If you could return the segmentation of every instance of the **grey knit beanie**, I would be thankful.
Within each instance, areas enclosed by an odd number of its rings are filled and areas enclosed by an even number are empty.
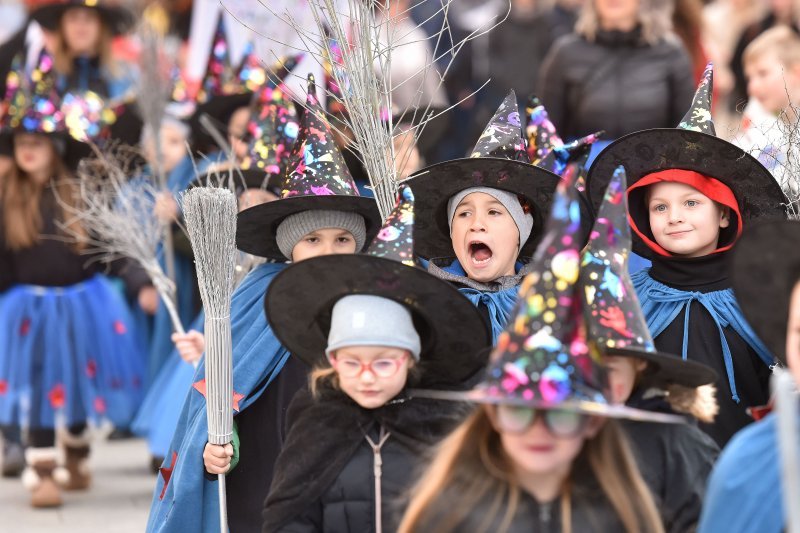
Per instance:
[[[507,210],[517,226],[520,236],[520,248],[526,243],[532,231],[533,225],[533,216],[529,213],[525,213],[517,195],[497,189],[488,187],[473,187],[464,190],[451,197],[447,204],[448,218],[448,224],[452,232],[452,223],[456,209],[461,201],[470,194],[475,193],[484,193],[490,195],[502,204]]]
[[[408,350],[416,361],[420,359],[421,343],[419,335],[414,327],[410,311],[404,306],[392,300],[378,296],[361,294],[342,297],[333,307],[326,356],[330,357],[337,349],[354,346],[383,346]]]
[[[317,230],[327,228],[338,228],[351,232],[356,242],[356,252],[362,251],[366,240],[366,228],[363,216],[357,213],[337,210],[307,210],[287,216],[278,226],[276,233],[276,239],[279,249],[286,258],[291,260],[293,247],[306,235]]]

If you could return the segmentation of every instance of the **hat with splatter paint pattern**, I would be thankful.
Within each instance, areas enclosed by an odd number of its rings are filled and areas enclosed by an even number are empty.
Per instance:
[[[448,201],[457,194],[470,188],[489,187],[517,195],[524,209],[533,216],[533,229],[527,241],[521,244],[520,257],[530,257],[541,239],[546,218],[559,177],[548,170],[531,165],[521,127],[519,110],[515,94],[512,90],[502,103],[484,130],[469,157],[436,164],[418,171],[405,182],[413,189],[417,200],[417,231],[419,243],[417,253],[421,256],[429,259],[454,256],[450,233],[450,222],[448,218]]]
[[[710,367],[675,355],[658,352],[649,330],[628,272],[628,259],[631,243],[631,234],[627,219],[626,177],[623,167],[618,167],[609,185],[582,258],[579,291],[583,301],[589,339],[602,353],[612,356],[634,357],[648,362],[648,367],[642,376],[647,385],[665,386],[675,384],[692,388],[716,382],[716,374]]]
[[[262,257],[284,259],[276,240],[277,229],[281,222],[289,216],[303,211],[316,210],[338,210],[357,213],[364,217],[368,242],[380,227],[380,216],[375,199],[360,196],[358,189],[347,167],[317,99],[313,74],[309,76],[307,102],[294,146],[285,163],[286,172],[281,187],[281,196],[279,200],[248,209],[239,214],[237,225],[237,246],[243,251]]]
[[[479,311],[450,284],[435,277],[416,265],[415,250],[414,196],[408,186],[401,186],[396,206],[366,251],[361,254],[314,257],[289,266],[272,281],[265,297],[265,310],[271,327],[282,344],[293,354],[312,366],[325,362],[332,309],[337,302],[347,296],[357,294],[377,296],[397,302],[410,311],[416,332],[421,342],[420,356],[421,384],[428,386],[456,386],[479,372],[485,366],[485,349],[491,345],[489,330]]]
[[[675,181],[691,185],[713,200],[728,206],[732,215],[731,225],[720,234],[720,252],[729,249],[738,237],[743,225],[759,220],[785,219],[788,201],[774,177],[758,160],[740,148],[716,136],[711,113],[711,101],[713,82],[713,67],[709,62],[698,86],[690,108],[676,128],[660,128],[644,130],[627,135],[610,144],[598,155],[588,173],[586,192],[595,212],[599,209],[607,186],[618,166],[623,165],[627,174],[630,220],[634,227],[632,250],[645,258],[671,255],[656,243],[649,224],[649,216],[646,204],[646,192],[649,185],[658,181]],[[706,193],[713,190],[719,193],[723,189],[725,194],[713,197]]]
[[[440,398],[543,409],[567,410],[598,416],[669,422],[681,421],[680,417],[650,412],[613,404],[610,400],[608,378],[595,342],[588,342],[581,301],[577,289],[580,272],[580,244],[581,213],[577,191],[571,178],[559,183],[545,235],[532,261],[533,268],[521,284],[518,299],[504,332],[499,336],[483,381],[474,389],[465,393],[421,393]]]

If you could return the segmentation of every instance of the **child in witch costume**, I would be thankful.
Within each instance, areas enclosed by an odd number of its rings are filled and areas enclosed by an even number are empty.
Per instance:
[[[710,383],[716,382],[716,374],[706,365],[657,352],[629,277],[627,263],[631,240],[627,219],[626,184],[624,170],[620,167],[616,171],[608,187],[582,260],[580,282],[589,337],[603,354],[608,373],[612,401],[636,408],[660,412],[689,414],[705,422],[712,422],[716,407]],[[624,421],[622,426],[629,439],[643,477],[653,493],[661,513],[666,531],[682,532],[694,530],[699,519],[707,478],[720,449],[712,439],[694,424],[662,424],[638,421]]]
[[[776,221],[759,224],[745,231],[734,254],[731,269],[732,284],[745,315],[780,363],[787,368],[800,388],[800,279],[800,221]],[[777,413],[771,413],[762,420],[738,432],[723,451],[712,473],[699,530],[703,533],[729,532],[734,533],[755,531],[773,533],[792,530],[786,519],[785,496],[786,485],[782,483],[782,476],[798,476],[798,472],[790,472],[781,459]],[[800,448],[794,451],[800,457]]]
[[[516,298],[516,289],[529,268],[523,263],[533,252],[542,235],[543,225],[559,176],[531,164],[522,135],[516,96],[512,91],[506,98],[485,130],[469,158],[444,162],[423,169],[407,181],[417,197],[418,229],[418,255],[430,260],[427,265],[429,272],[456,285],[468,299],[481,309],[491,326],[495,337],[502,331]]]
[[[410,189],[402,186],[397,205],[365,255],[315,258],[290,267],[275,280],[265,298],[267,312],[274,329],[293,355],[314,366],[309,391],[300,391],[290,406],[287,441],[276,465],[275,477],[264,510],[263,532],[296,531],[393,531],[418,456],[455,426],[464,414],[463,406],[410,396],[407,389],[413,386],[456,388],[484,367],[481,348],[490,345],[490,335],[477,310],[454,288],[414,265],[414,205]],[[298,293],[298,283],[307,289]]]
[[[414,392],[418,395],[472,401],[482,405],[443,442],[441,447],[412,492],[413,496],[399,529],[401,533],[475,531],[521,532],[526,531],[664,531],[654,501],[640,474],[620,428],[613,418],[632,418],[640,420],[673,421],[674,417],[614,404],[608,396],[608,386],[601,356],[594,343],[588,342],[576,286],[580,272],[581,225],[578,192],[567,179],[558,187],[548,228],[520,290],[519,299],[508,326],[498,340],[482,383],[467,393]]]
[[[745,224],[756,220],[785,218],[786,198],[772,176],[757,160],[715,135],[710,113],[712,72],[710,64],[695,96],[692,107],[678,128],[647,130],[624,137],[609,145],[597,158],[589,172],[587,193],[594,206],[599,206],[606,185],[618,165],[624,165],[629,181],[628,189],[629,221],[634,234],[633,251],[652,260],[652,267],[636,273],[632,280],[657,348],[709,366],[717,373],[720,409],[714,424],[700,424],[722,447],[738,429],[751,422],[745,409],[766,403],[773,358],[742,315],[727,278],[727,251],[731,249]]]
[[[380,217],[375,200],[360,197],[337,149],[315,94],[314,79],[310,77],[306,112],[302,117],[298,139],[290,156],[281,199],[250,208],[240,213],[237,223],[237,245],[241,251],[275,260],[298,262],[325,254],[351,254],[361,249],[380,227]],[[272,478],[273,463],[283,445],[283,420],[291,396],[306,383],[308,369],[304,363],[291,357],[276,338],[264,315],[263,294],[285,263],[264,263],[254,269],[235,290],[232,303],[233,377],[235,420],[240,447],[239,462],[243,465],[226,478],[230,531],[251,531],[260,527],[260,512]],[[204,453],[223,457],[233,451],[228,447],[207,445],[207,433],[204,370],[202,360],[185,403],[156,487],[148,523],[148,531],[210,531],[219,528],[219,507],[216,477],[207,476],[203,464]]]
[[[62,501],[56,479],[68,490],[88,489],[91,478],[88,470],[89,440],[87,422],[108,419],[116,425],[128,425],[141,398],[142,355],[132,330],[132,322],[125,302],[101,272],[101,267],[83,253],[85,244],[65,242],[63,227],[69,227],[69,234],[87,234],[92,230],[68,219],[62,204],[77,205],[77,186],[70,180],[78,159],[89,154],[89,147],[68,136],[57,96],[41,74],[34,85],[20,84],[20,74],[12,72],[7,83],[12,93],[0,140],[14,154],[14,167],[3,179],[0,195],[0,270],[10,277],[11,287],[0,302],[0,426],[28,426],[27,468],[22,481],[31,491],[31,504],[35,507],[58,507]],[[125,270],[126,261],[111,264],[114,271],[125,276],[128,291],[134,295],[149,284],[146,275],[138,269]],[[58,443],[65,448],[66,469],[59,468],[56,434],[58,428]]]

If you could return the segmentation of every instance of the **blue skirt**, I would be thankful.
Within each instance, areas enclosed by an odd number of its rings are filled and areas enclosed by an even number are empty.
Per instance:
[[[134,333],[131,315],[125,302],[106,277],[97,275],[88,280],[68,287],[50,287],[18,285],[8,290],[0,303],[0,424],[9,425],[23,424],[35,428],[52,428],[61,423],[72,425],[93,421],[110,420],[115,426],[128,427],[141,401],[144,363],[144,352]]]

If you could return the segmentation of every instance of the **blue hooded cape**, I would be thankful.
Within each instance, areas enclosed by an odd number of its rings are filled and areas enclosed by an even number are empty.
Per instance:
[[[219,508],[217,482],[206,478],[202,455],[207,439],[206,400],[204,396],[193,386],[185,400],[179,421],[155,488],[147,528],[147,532],[219,532]],[[233,376],[234,400],[238,399],[238,411],[243,411],[257,399],[280,371],[290,355],[280,344],[267,323],[264,313],[264,294],[271,280],[284,268],[286,264],[265,263],[253,270],[235,291],[232,302]],[[204,366],[202,362],[194,375],[195,384],[205,379]]]
[[[698,529],[698,533],[780,533],[786,528],[782,489],[780,452],[778,446],[777,418],[774,413],[761,420],[748,426],[735,435],[723,451],[711,475]]]

